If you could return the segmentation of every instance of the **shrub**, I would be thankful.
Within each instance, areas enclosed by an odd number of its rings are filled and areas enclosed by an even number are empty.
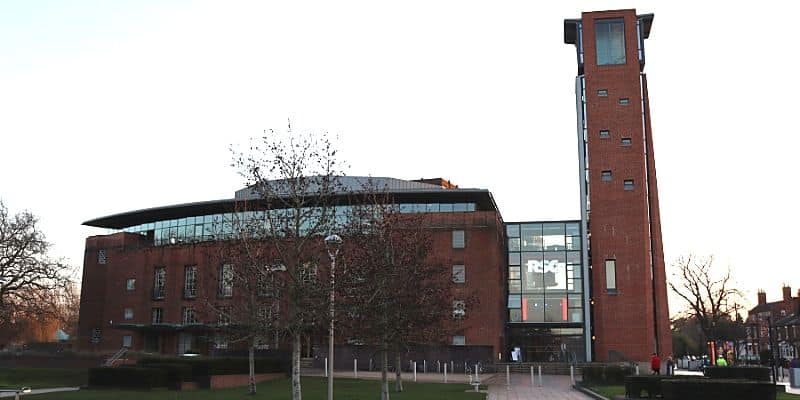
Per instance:
[[[585,365],[582,370],[583,378],[583,382],[587,383],[600,384],[620,385],[624,383],[625,376],[632,375],[634,371],[632,367],[626,365],[610,364]]]
[[[664,400],[724,400],[737,399],[760,400],[776,400],[775,386],[770,382],[763,382],[721,379],[665,379],[660,382]]]
[[[123,366],[119,367],[109,367],[89,368],[88,385],[94,387],[112,387],[127,388],[148,389],[167,386],[167,374],[165,370],[156,368],[149,368],[130,366]]]
[[[249,373],[249,363],[247,358],[143,358],[138,361],[138,365],[143,366],[155,366],[167,364],[172,365],[185,365],[190,369],[189,376],[195,381],[203,377],[211,375],[221,375],[244,374]],[[255,372],[260,373],[283,372],[288,371],[288,366],[282,360],[273,358],[255,358]]]
[[[143,368],[158,369],[165,371],[165,380],[167,388],[179,390],[181,387],[181,382],[192,380],[192,371],[190,365],[182,364],[155,363],[151,364],[139,365]]]
[[[749,367],[745,366],[741,367],[718,367],[710,366],[705,369],[704,374],[710,378],[715,379],[740,379],[771,382],[770,369],[765,367]]]

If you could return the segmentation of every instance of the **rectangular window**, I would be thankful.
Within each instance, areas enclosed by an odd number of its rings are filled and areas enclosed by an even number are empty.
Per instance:
[[[620,98],[618,102],[621,105],[628,105],[629,103],[629,98]]]
[[[596,55],[597,61],[597,65],[618,65],[626,63],[625,46],[624,23],[622,19],[606,19],[595,21]]]
[[[464,346],[466,345],[465,340],[465,336],[463,335],[454,335],[452,339],[452,345],[457,346]]]
[[[606,170],[601,172],[601,180],[604,181],[611,181],[612,179],[612,171],[608,170]]]
[[[219,297],[232,297],[233,283],[233,266],[229,264],[221,265],[219,277]]]
[[[230,325],[231,321],[231,308],[229,307],[218,307],[218,315],[217,324],[221,326]]]
[[[124,311],[124,318],[125,320],[129,320],[133,319],[134,313],[133,309],[131,308],[125,308]]]
[[[186,266],[184,269],[184,298],[192,298],[196,297],[197,293],[197,266]]]
[[[132,335],[127,335],[123,336],[123,341],[122,346],[127,348],[131,348],[132,346]]]
[[[616,278],[616,260],[612,259],[605,260],[606,287],[606,289],[610,291],[617,291]]]
[[[635,190],[634,189],[634,180],[624,180],[624,190],[629,191]]]
[[[632,139],[628,137],[621,139],[621,145],[624,146],[631,146],[632,142]]]
[[[597,91],[598,98],[599,97],[608,97],[608,90],[606,89],[601,89]]]
[[[153,297],[153,298],[158,299],[162,299],[165,297],[166,271],[166,267],[156,267],[154,271]]]
[[[182,324],[193,324],[197,322],[196,319],[195,310],[191,307],[183,307],[182,310]]]
[[[463,249],[465,246],[465,232],[462,230],[456,230],[452,231],[452,248],[457,249]]]
[[[456,300],[454,301],[453,302],[453,317],[456,319],[461,319],[465,318],[466,314],[465,303],[463,300]]]
[[[452,278],[454,283],[465,283],[465,266],[463,265],[453,265],[452,268]]]
[[[107,254],[105,249],[100,249],[98,252],[98,264],[104,265],[107,264]]]
[[[608,130],[602,130],[599,132],[600,138],[610,138],[610,131]]]
[[[134,278],[130,278],[126,280],[126,289],[127,291],[131,291],[135,290],[135,280]]]
[[[152,308],[151,313],[151,323],[154,324],[159,324],[163,323],[163,309],[161,308]]]

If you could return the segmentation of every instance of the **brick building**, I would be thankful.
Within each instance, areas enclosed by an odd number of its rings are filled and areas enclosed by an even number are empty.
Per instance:
[[[779,301],[767,302],[766,291],[758,291],[758,303],[753,309],[749,310],[746,325],[747,338],[745,344],[746,358],[753,360],[757,359],[763,350],[772,350],[776,345],[779,351],[778,356],[787,359],[800,358],[800,290],[797,291],[796,297],[792,297],[791,287],[785,285],[782,289],[782,297]]]
[[[581,207],[579,219],[571,221],[504,222],[488,189],[463,189],[444,179],[409,181],[379,177],[403,212],[420,213],[433,235],[435,254],[453,265],[454,290],[475,290],[480,304],[467,312],[462,330],[440,345],[479,348],[492,360],[551,361],[646,361],[653,351],[665,356],[672,353],[655,167],[643,44],[649,35],[653,14],[637,15],[634,9],[584,13],[581,18],[564,20],[564,41],[577,47],[576,101]],[[181,353],[189,349],[210,353],[223,347],[209,333],[214,317],[203,314],[194,298],[181,295],[188,283],[211,290],[219,286],[219,273],[198,280],[200,271],[216,271],[221,267],[214,257],[220,238],[213,235],[215,224],[223,223],[247,190],[243,189],[232,199],[169,206],[123,213],[87,221],[86,225],[112,229],[118,232],[86,239],[78,348],[86,350],[111,352],[122,346],[165,353]],[[355,189],[360,178],[343,178]],[[351,200],[343,196],[339,205],[346,208]],[[304,353],[315,347],[310,337]]]
[[[591,337],[587,337],[587,348],[592,347],[597,361],[632,360],[646,360],[653,351],[665,356],[672,352],[653,143],[645,66],[644,40],[649,37],[653,14],[637,15],[634,9],[583,13],[581,18],[564,20],[564,41],[575,46],[577,51],[576,104],[578,119],[579,160],[581,172],[581,219],[586,235],[591,281],[586,283],[592,312],[590,324]]]

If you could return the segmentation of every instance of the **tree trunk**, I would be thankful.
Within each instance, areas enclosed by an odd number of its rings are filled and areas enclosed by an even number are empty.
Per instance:
[[[388,379],[388,352],[384,346],[381,352],[381,400],[390,400],[389,388]]]
[[[395,389],[398,393],[403,391],[403,387],[401,373],[402,365],[400,352],[398,351],[396,355],[396,376]]]
[[[255,339],[253,339],[250,344],[249,349],[249,355],[248,359],[249,363],[249,388],[248,393],[251,395],[256,395],[255,368],[254,362],[255,354]]]
[[[301,384],[300,379],[300,370],[301,348],[301,336],[299,333],[295,333],[292,337],[292,400],[302,400]]]

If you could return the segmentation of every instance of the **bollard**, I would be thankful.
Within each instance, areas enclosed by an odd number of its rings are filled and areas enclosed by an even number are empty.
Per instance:
[[[467,366],[467,362],[464,362],[464,371],[466,375],[467,368],[468,368]]]
[[[444,367],[444,383],[447,383],[447,365],[445,362]]]
[[[451,360],[450,367],[451,374],[453,371],[454,373],[454,361]]]
[[[427,365],[426,360],[423,360],[423,373],[427,373]]]
[[[542,373],[542,368],[540,364],[538,367],[539,383],[539,387],[541,387],[543,386]]]
[[[570,372],[571,384],[574,385],[575,385],[574,369],[574,365],[570,365]]]
[[[530,366],[530,375],[531,387],[535,386],[534,369],[534,367],[532,366]]]
[[[510,386],[510,370],[508,365],[506,365],[506,382],[507,386]]]
[[[479,382],[480,381],[479,374],[479,364],[475,364],[475,380]]]
[[[370,358],[369,363],[369,371],[372,371],[373,369],[373,360],[374,359]]]
[[[414,382],[417,382],[417,365],[416,361],[413,362],[414,376]]]
[[[324,376],[327,377],[328,377],[328,359],[329,358],[325,357],[324,366],[324,371],[325,369]]]
[[[354,359],[354,377],[357,378],[358,378],[358,374],[357,370],[358,366],[358,360],[356,359]]]
[[[437,360],[437,373],[441,373],[441,364],[439,360]]]
[[[641,374],[639,372],[639,368],[638,364],[636,365],[635,366],[635,375],[639,376],[637,375]]]

